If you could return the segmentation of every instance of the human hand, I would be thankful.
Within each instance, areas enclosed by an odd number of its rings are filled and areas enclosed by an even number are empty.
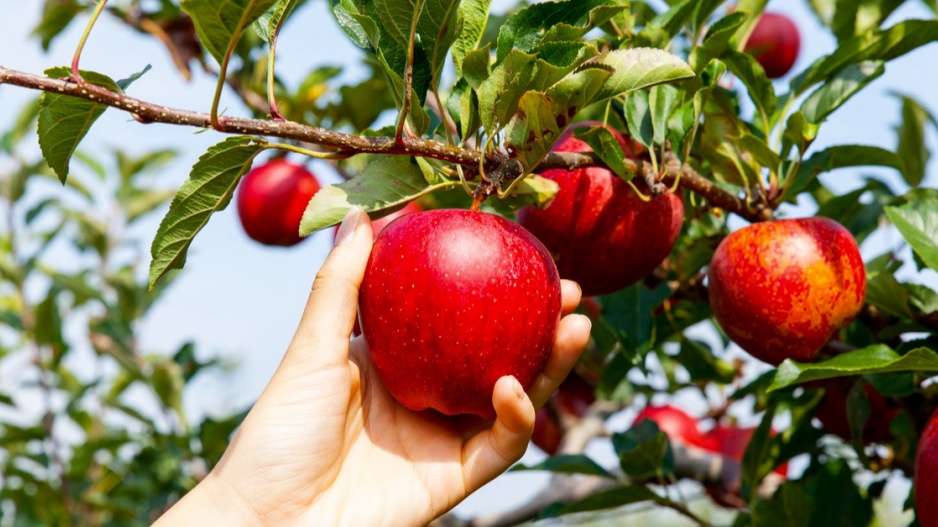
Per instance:
[[[368,216],[356,209],[345,218],[336,239],[336,246],[319,271],[298,329],[276,373],[240,427],[224,455],[211,474],[160,519],[157,525],[295,525],[424,525],[451,508],[520,459],[526,449],[533,427],[536,407],[542,406],[573,366],[589,339],[590,323],[586,316],[569,314],[581,300],[578,285],[563,281],[563,311],[550,360],[527,394],[512,376],[503,377],[496,383],[492,398],[497,417],[493,424],[470,417],[447,417],[431,412],[414,412],[401,406],[390,396],[371,364],[365,341],[360,337],[348,340],[356,318],[358,291],[370,253],[373,237]]]

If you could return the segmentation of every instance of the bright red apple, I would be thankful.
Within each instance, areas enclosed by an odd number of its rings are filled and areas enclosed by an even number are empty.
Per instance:
[[[554,256],[561,276],[579,283],[585,296],[607,294],[631,285],[650,273],[668,256],[680,232],[684,212],[683,201],[679,195],[671,194],[644,201],[620,178],[607,169],[593,167],[569,171],[561,169],[549,170],[540,175],[558,183],[559,191],[553,202],[545,209],[525,208],[518,212],[517,221],[541,240]],[[552,150],[559,152],[587,153],[593,151],[586,143],[574,137],[572,130],[577,127],[601,124],[583,122],[564,133]],[[612,130],[627,157],[636,158],[636,147],[619,132]],[[631,180],[646,196],[650,192],[639,177]]]
[[[404,406],[413,410],[433,409],[447,415],[474,414],[490,419],[495,416],[491,400],[495,383],[501,376],[512,375],[527,389],[544,366],[549,357],[560,316],[561,300],[560,278],[548,252],[534,236],[513,222],[492,214],[462,210],[435,210],[406,215],[388,226],[375,241],[360,290],[360,323],[375,367],[391,394]]]
[[[682,410],[669,405],[663,406],[649,406],[643,409],[637,416],[633,423],[637,424],[646,419],[655,422],[660,430],[668,436],[669,440],[681,443],[687,446],[692,446],[705,449],[709,444],[699,430],[697,420]]]
[[[303,214],[310,200],[321,187],[315,176],[302,166],[281,159],[268,162],[253,169],[241,179],[237,200],[237,209],[241,223],[247,235],[252,239],[264,245],[281,246],[293,246],[305,239],[298,233]]]
[[[763,68],[769,78],[780,78],[789,72],[797,59],[800,49],[800,33],[798,28],[792,20],[786,16],[781,14],[767,12],[762,14],[754,28],[744,48],[746,52],[754,56]]]
[[[825,396],[817,408],[815,415],[821,423],[824,430],[839,437],[848,442],[852,441],[852,435],[849,424],[847,402],[850,388],[850,384],[834,379],[829,381],[818,381],[810,386],[825,389]],[[893,437],[889,429],[892,420],[900,413],[899,409],[891,406],[886,399],[872,386],[867,384],[863,388],[870,402],[871,414],[863,429],[862,438],[864,444],[871,443],[886,443],[891,441]]]
[[[799,361],[812,361],[834,333],[849,323],[863,306],[866,286],[864,265],[855,240],[843,226],[827,218],[805,218],[757,223],[732,233],[721,242],[713,257],[709,271],[709,297],[715,318],[729,337],[753,356],[775,366],[789,358]]]
[[[931,416],[923,433],[919,439],[918,449],[915,461],[914,480],[914,488],[916,500],[916,510],[918,519],[923,527],[938,527],[938,477],[938,411]]]
[[[590,406],[595,400],[595,388],[575,372],[571,372],[561,384],[557,391],[552,397],[556,411],[562,415],[556,415],[546,406],[541,408],[536,414],[535,424],[531,441],[547,454],[552,455],[556,453],[560,445],[563,435],[560,420],[568,416],[581,418],[587,414]]]

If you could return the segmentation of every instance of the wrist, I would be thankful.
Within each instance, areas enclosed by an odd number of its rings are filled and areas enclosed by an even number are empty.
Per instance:
[[[240,526],[255,526],[264,524],[247,502],[232,488],[224,483],[224,478],[213,471],[194,488],[185,495],[158,519],[154,526],[159,527],[222,525],[235,527]]]

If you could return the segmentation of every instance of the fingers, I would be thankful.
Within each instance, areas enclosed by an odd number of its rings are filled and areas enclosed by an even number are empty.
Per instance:
[[[367,215],[359,209],[353,208],[345,217],[337,234],[335,246],[320,269],[314,281],[311,292],[298,328],[284,360],[297,356],[303,360],[315,360],[317,365],[343,364],[348,358],[348,346],[357,311],[359,289],[371,250],[373,236],[370,222]]]
[[[565,315],[572,313],[576,309],[580,302],[582,294],[581,288],[576,282],[569,280],[561,280],[562,302],[562,314]]]
[[[546,366],[534,381],[529,390],[529,395],[536,408],[540,408],[557,388],[575,364],[589,340],[591,325],[589,318],[583,315],[574,314],[563,317],[559,323],[551,356]]]
[[[526,449],[532,433],[535,417],[534,407],[518,381],[513,376],[504,376],[497,381],[493,393],[493,403],[496,413],[496,420],[491,428],[473,436],[463,447],[463,473],[467,493],[471,493],[496,477],[522,457]]]

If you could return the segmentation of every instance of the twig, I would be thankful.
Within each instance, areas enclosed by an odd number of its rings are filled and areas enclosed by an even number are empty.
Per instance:
[[[497,153],[483,160],[482,153],[477,150],[467,149],[417,137],[402,137],[402,146],[396,144],[394,138],[357,136],[289,121],[284,122],[234,117],[225,117],[225,133],[269,136],[317,144],[347,152],[420,156],[476,168],[483,162],[489,170],[503,165],[508,177],[518,177],[525,172],[519,161]],[[156,122],[202,128],[211,128],[211,116],[204,113],[172,108],[151,103],[89,84],[80,86],[69,80],[54,79],[17,71],[0,66],[0,83],[73,96],[130,112],[139,122],[150,123]],[[756,204],[751,208],[739,197],[720,188],[688,166],[674,160],[665,164],[665,182],[672,181],[680,173],[682,187],[701,195],[714,205],[751,221],[762,221],[771,218],[771,210]],[[574,169],[606,165],[594,154],[549,153],[535,169],[537,173],[554,168]],[[624,164],[631,172],[642,173],[647,162],[625,159]]]

